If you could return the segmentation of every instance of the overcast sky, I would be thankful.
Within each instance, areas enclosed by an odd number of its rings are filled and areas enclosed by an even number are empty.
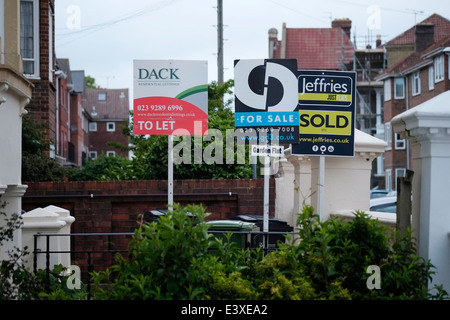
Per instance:
[[[56,54],[58,58],[68,58],[72,70],[84,70],[86,74],[95,78],[98,85],[109,88],[129,88],[132,99],[133,75],[133,59],[150,59],[208,60],[208,83],[217,79],[217,0],[56,0]],[[288,28],[327,28],[331,26],[331,20],[338,18],[349,18],[352,22],[352,42],[356,38],[358,48],[363,48],[368,42],[373,45],[378,33],[385,43],[435,12],[450,20],[450,2],[443,0],[402,0],[398,1],[370,0],[366,1],[344,0],[223,0],[224,46],[224,80],[233,79],[233,60],[238,59],[256,59],[268,57],[268,29],[277,28],[281,39],[282,24],[286,23]]]

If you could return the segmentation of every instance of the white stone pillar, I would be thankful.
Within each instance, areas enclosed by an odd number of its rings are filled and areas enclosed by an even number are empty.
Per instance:
[[[386,147],[386,142],[369,135],[359,130],[355,130],[355,157],[326,157],[325,166],[325,192],[324,215],[323,220],[327,219],[332,215],[340,212],[347,213],[356,210],[368,211],[370,207],[370,184],[372,165],[372,161],[383,153]],[[313,205],[317,214],[318,202],[318,173],[319,157],[315,156],[292,155],[290,148],[285,151],[286,161],[280,162],[280,171],[281,175],[276,181],[276,210],[277,217],[290,222],[295,226],[297,215],[301,210],[303,203]]]
[[[355,157],[334,157],[330,156],[325,158],[324,209],[324,216],[320,219],[327,220],[332,213],[343,211],[354,211],[356,210],[369,211],[370,205],[370,182],[372,167],[372,161],[383,153],[386,146],[385,142],[359,130],[355,130]],[[319,183],[319,157],[315,156],[311,156],[311,191],[312,189],[311,205],[317,210],[319,203],[318,195]]]
[[[26,266],[33,270],[33,262],[34,257],[33,252],[35,248],[34,241],[34,234],[58,234],[65,227],[66,222],[60,219],[59,214],[40,208],[35,209],[27,212],[22,215],[23,221],[22,232],[23,242],[23,246],[27,246],[31,253],[24,262],[25,266]],[[46,251],[62,251],[61,236],[50,236],[47,244],[47,236],[40,236],[37,238],[36,249],[38,252],[42,252],[37,255],[37,269],[45,269],[47,265],[47,260]],[[51,270],[55,264],[62,264],[61,253],[49,253],[49,266]]]
[[[286,159],[279,162],[280,170],[280,176],[276,180],[275,216],[280,219],[286,221],[292,226],[296,227],[297,214],[301,212],[303,204],[310,204],[311,190],[311,163],[309,157],[294,155],[291,154],[291,150],[289,147],[285,152]]]
[[[26,185],[7,185],[9,186],[0,185],[0,204],[5,206],[0,208],[2,212],[6,213],[6,217],[0,217],[0,219],[5,218],[10,220],[14,213],[21,216],[22,212],[22,196],[25,194],[27,187]],[[0,251],[0,260],[7,259],[8,257],[7,251],[11,250],[15,247],[22,250],[22,233],[20,229],[15,230],[13,236],[13,240],[3,244],[3,245]],[[4,225],[1,221],[0,225]]]
[[[394,130],[403,137],[410,140],[413,161],[412,168],[414,172],[413,183],[412,228],[418,243],[419,256],[429,259],[436,269],[430,288],[437,284],[443,284],[446,291],[450,292],[450,210],[450,198],[448,193],[450,177],[450,91],[447,91],[393,118],[391,122]]]
[[[65,224],[58,233],[65,234],[65,236],[60,236],[59,239],[60,239],[61,251],[71,251],[70,243],[71,245],[71,237],[69,236],[71,232],[71,226],[75,219],[74,217],[70,215],[70,211],[53,205],[51,205],[44,208],[44,209],[55,213],[59,215],[59,220],[65,221]],[[71,257],[70,253],[61,253],[61,262],[65,267],[69,267],[71,264]]]

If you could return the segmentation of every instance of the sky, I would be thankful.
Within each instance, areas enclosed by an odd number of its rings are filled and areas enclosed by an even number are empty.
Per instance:
[[[217,81],[217,53],[218,49],[217,30],[217,0],[57,0],[55,6],[55,42],[57,58],[68,58],[72,70],[84,70],[86,75],[92,76],[100,87],[113,89],[128,88],[132,99],[133,77],[133,59],[150,60],[154,59],[201,60],[208,61],[208,82]],[[224,81],[234,78],[233,63],[235,59],[255,59],[268,58],[268,29],[276,28],[280,40],[283,22],[289,28],[329,28],[333,19],[348,18],[352,21],[351,38],[356,40],[357,48],[363,48],[368,44],[374,45],[377,34],[381,35],[383,44],[435,13],[450,20],[450,2],[441,0],[378,0],[307,0],[223,0],[224,74]]]

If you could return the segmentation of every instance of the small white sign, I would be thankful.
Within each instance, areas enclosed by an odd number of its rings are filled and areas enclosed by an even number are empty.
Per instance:
[[[251,156],[261,156],[280,157],[284,157],[284,146],[278,146],[258,145],[252,145],[251,148]]]

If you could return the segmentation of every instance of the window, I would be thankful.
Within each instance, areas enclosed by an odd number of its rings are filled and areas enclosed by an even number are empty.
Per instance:
[[[107,151],[106,154],[107,157],[114,156],[116,155],[115,151]]]
[[[90,151],[89,154],[89,159],[90,159],[92,160],[97,158],[97,151]]]
[[[391,82],[390,78],[384,81],[384,101],[388,101],[391,100]]]
[[[392,148],[392,139],[391,124],[389,123],[385,123],[385,140],[387,144],[386,150],[391,150]]]
[[[406,175],[406,169],[404,168],[396,168],[395,171],[395,183],[397,182],[397,178],[401,177],[405,177]],[[396,188],[397,190],[397,185]]]
[[[392,190],[392,169],[386,169],[385,174],[385,178],[386,190]]]
[[[395,149],[398,150],[404,150],[406,147],[406,143],[405,139],[401,139],[399,134],[397,132],[395,135]]]
[[[428,69],[428,86],[429,90],[433,90],[434,88],[434,68],[431,64]]]
[[[394,98],[397,99],[404,99],[405,95],[405,82],[403,77],[398,77],[394,79]]]
[[[106,92],[99,92],[98,95],[98,101],[106,101]]]
[[[38,78],[39,76],[39,26],[38,1],[28,0],[20,0],[20,47],[22,59],[23,72],[27,77]]]
[[[49,6],[49,17],[48,15],[49,23],[49,31],[48,29],[49,45],[51,49],[53,46],[53,21],[54,13],[51,6]],[[49,81],[53,83],[53,74],[54,70],[53,61],[53,50],[48,50],[49,52],[48,56],[49,58],[49,65],[48,63],[49,71]]]
[[[435,82],[438,82],[443,80],[444,78],[444,57],[445,56],[441,55],[437,57],[436,57],[434,61],[435,78]]]
[[[114,132],[115,130],[115,123],[113,122],[107,122],[107,123],[106,127],[108,132]]]
[[[420,73],[420,71],[417,71],[412,74],[412,93],[413,95],[417,95],[421,93]]]
[[[95,122],[90,122],[89,125],[89,131],[92,132],[96,132],[97,130],[97,123]]]

